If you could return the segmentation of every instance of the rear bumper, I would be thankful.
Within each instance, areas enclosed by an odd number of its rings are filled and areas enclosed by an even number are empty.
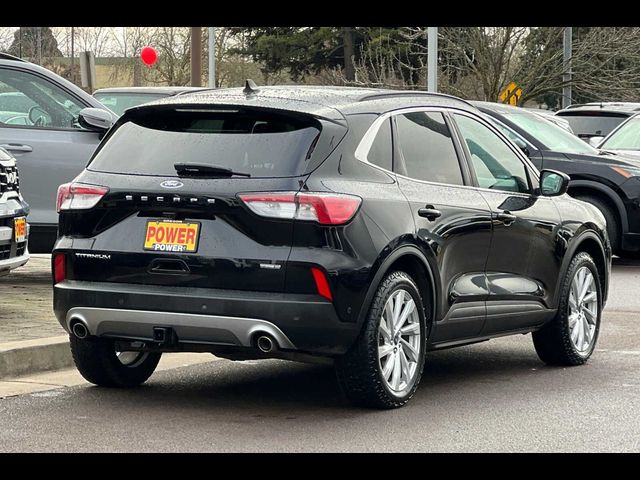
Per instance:
[[[67,280],[54,286],[54,310],[59,322],[68,331],[72,320],[83,320],[91,335],[153,341],[153,327],[169,327],[173,329],[182,348],[188,350],[188,344],[205,344],[225,346],[250,347],[259,333],[267,333],[276,339],[281,349],[324,355],[343,354],[352,344],[358,333],[357,324],[340,322],[332,304],[316,295],[288,294],[181,287],[154,286],[122,283],[77,281]]]
[[[12,270],[21,266],[25,264],[29,261],[30,257],[28,250],[22,255],[17,257],[10,258],[6,260],[0,260],[0,276],[7,274]]]

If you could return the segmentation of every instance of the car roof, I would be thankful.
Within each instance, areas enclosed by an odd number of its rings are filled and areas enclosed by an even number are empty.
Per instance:
[[[625,115],[630,115],[637,111],[640,111],[640,103],[634,102],[589,102],[591,103],[579,104],[574,104],[564,109],[558,111],[557,114],[561,115],[570,114],[574,112],[581,112],[579,113],[590,112],[596,113],[605,112],[613,112]]]
[[[190,92],[205,90],[207,89],[203,87],[179,86],[152,86],[150,87],[147,86],[143,87],[111,87],[98,89],[92,94],[105,93],[124,93],[147,94],[164,94],[170,96]]]
[[[403,100],[401,107],[417,105],[428,105],[451,106],[467,110],[476,111],[474,107],[464,100],[448,95],[418,91],[354,87],[327,86],[287,85],[258,87],[254,90],[246,90],[247,88],[210,89],[157,100],[129,110],[153,109],[161,106],[182,105],[216,105],[249,106],[294,111],[336,120],[343,119],[345,115],[361,113],[381,113],[398,108],[398,98]]]
[[[497,113],[506,114],[515,113],[535,115],[536,112],[531,109],[493,102],[483,101],[470,101],[471,104],[481,110],[489,110]]]

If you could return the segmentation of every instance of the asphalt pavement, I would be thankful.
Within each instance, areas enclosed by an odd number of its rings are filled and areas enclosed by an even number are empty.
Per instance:
[[[423,381],[414,399],[404,408],[391,411],[364,410],[352,407],[342,397],[331,367],[276,361],[234,362],[220,360],[158,372],[142,387],[131,390],[105,390],[85,384],[0,399],[0,451],[184,451],[249,452],[346,451],[367,452],[426,451],[576,451],[585,452],[618,451],[640,452],[640,294],[640,265],[617,261],[614,267],[611,291],[596,352],[586,366],[567,368],[547,367],[538,360],[529,335],[502,338],[480,344],[428,354]]]

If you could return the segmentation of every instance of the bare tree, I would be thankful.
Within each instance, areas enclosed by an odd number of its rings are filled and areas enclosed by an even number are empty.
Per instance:
[[[19,27],[0,27],[0,52],[3,52],[9,49],[13,40],[15,30]]]

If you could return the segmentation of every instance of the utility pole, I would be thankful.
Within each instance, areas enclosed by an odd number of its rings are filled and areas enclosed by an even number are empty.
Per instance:
[[[437,74],[438,62],[437,63],[438,42],[437,38],[438,32],[438,27],[428,27],[427,42],[427,46],[428,50],[427,55],[427,90],[430,92],[437,92],[438,88]]]
[[[564,67],[563,80],[562,103],[562,107],[566,108],[572,104],[572,88],[570,83],[572,79],[572,27],[565,27],[563,39],[563,63]]]
[[[19,27],[19,57],[22,58],[22,27]]]
[[[75,30],[74,32],[74,27],[71,27],[71,81],[76,84],[75,67],[75,53],[74,38]]]
[[[42,65],[42,38],[41,27],[37,27],[37,47],[38,65]]]
[[[191,86],[201,87],[202,78],[202,46],[201,42],[202,38],[202,32],[201,27],[191,27]]]
[[[216,83],[215,42],[215,27],[208,27],[208,48],[209,52],[208,63],[208,84],[209,88],[216,88]]]

